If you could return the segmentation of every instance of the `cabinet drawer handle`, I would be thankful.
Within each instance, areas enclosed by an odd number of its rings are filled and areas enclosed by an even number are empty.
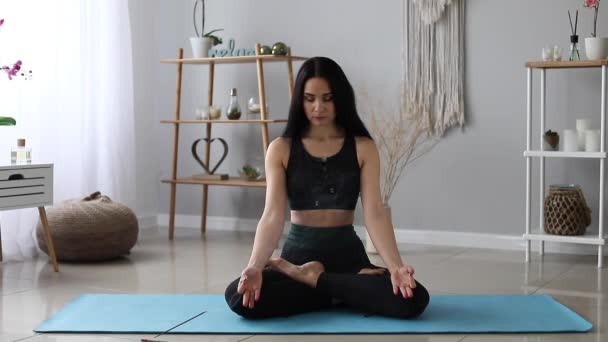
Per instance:
[[[12,180],[23,180],[24,178],[23,174],[14,174],[10,175],[8,179],[9,181]]]

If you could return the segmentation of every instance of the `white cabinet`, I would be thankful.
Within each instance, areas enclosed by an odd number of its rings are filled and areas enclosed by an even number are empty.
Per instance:
[[[49,252],[54,269],[57,273],[58,267],[54,249],[44,206],[53,204],[53,164],[28,164],[26,165],[20,165],[0,166],[0,211],[34,207],[38,208],[40,217],[44,230],[46,243],[49,248]],[[0,261],[2,260],[1,235],[0,236]],[[5,227],[7,230],[11,227]]]
[[[48,165],[35,165],[0,167],[0,210],[17,209],[19,208],[43,206],[52,204],[53,194],[53,166]]]

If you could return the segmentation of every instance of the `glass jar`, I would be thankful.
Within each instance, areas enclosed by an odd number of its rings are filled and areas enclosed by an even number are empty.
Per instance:
[[[17,146],[11,149],[11,164],[29,164],[32,162],[31,155],[31,148],[25,146],[26,140],[24,139],[17,139]]]
[[[195,119],[198,120],[208,120],[210,117],[210,107],[208,106],[201,106],[196,109],[196,115]]]
[[[217,106],[210,106],[209,109],[209,119],[213,120],[218,119],[221,117],[221,107]]]
[[[256,115],[260,114],[261,110],[260,104],[257,98],[257,97],[254,96],[249,99],[247,107],[248,111],[248,114],[253,116]]]
[[[237,90],[236,88],[232,88],[230,92],[230,101],[228,106],[226,110],[226,115],[229,120],[236,120],[240,119],[241,115],[241,109],[239,103],[238,104]]]

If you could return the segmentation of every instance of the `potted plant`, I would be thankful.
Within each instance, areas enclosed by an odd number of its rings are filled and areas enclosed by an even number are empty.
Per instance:
[[[552,151],[558,151],[559,147],[559,135],[556,131],[549,130],[545,132],[544,136],[544,140],[546,144],[545,146],[545,150]]]
[[[247,180],[251,181],[255,181],[261,179],[262,176],[261,171],[259,168],[255,167],[250,164],[245,164],[242,168],[238,170],[239,174],[240,177]]]
[[[608,38],[604,37],[597,37],[597,20],[600,0],[584,0],[584,7],[591,8],[594,10],[593,31],[590,37],[585,38],[585,49],[586,55],[588,59],[593,60],[603,59],[608,57]]]
[[[0,116],[0,126],[12,126],[16,125],[16,122],[14,118],[10,117],[8,117]]]
[[[195,0],[193,12],[193,21],[196,37],[191,37],[190,40],[194,58],[203,58],[208,56],[208,52],[213,46],[223,43],[222,39],[213,33],[224,30],[222,29],[217,29],[204,33],[205,21],[205,0]],[[196,13],[197,7],[200,2],[201,4],[201,28],[200,32],[199,32],[196,20]]]

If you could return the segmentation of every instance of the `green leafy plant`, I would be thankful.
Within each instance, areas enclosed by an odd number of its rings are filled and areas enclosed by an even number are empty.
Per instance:
[[[16,125],[16,121],[14,118],[10,117],[6,117],[0,116],[0,126],[12,126]]]
[[[560,135],[556,132],[549,129],[549,131],[548,129],[545,133],[546,136],[556,136]]]
[[[260,175],[260,173],[257,168],[256,168],[249,164],[245,164],[242,168],[241,170],[241,174],[248,178],[253,179],[257,179]]]
[[[223,43],[222,38],[216,35],[212,34],[219,31],[223,31],[223,29],[216,29],[206,33],[204,33],[205,19],[205,0],[195,0],[193,12],[193,22],[197,38],[198,37],[202,37],[211,38],[213,41],[213,46],[218,45]],[[201,5],[201,29],[199,34],[199,32],[196,20],[196,9],[200,1]]]
[[[213,46],[218,45],[223,43],[223,42],[222,38],[215,35],[212,35],[212,33],[219,31],[223,31],[223,29],[217,29],[212,31],[211,31],[203,35],[203,37],[211,38],[213,41]]]
[[[239,119],[241,116],[241,110],[237,107],[233,107],[228,110],[227,115],[228,119],[235,120]]]

